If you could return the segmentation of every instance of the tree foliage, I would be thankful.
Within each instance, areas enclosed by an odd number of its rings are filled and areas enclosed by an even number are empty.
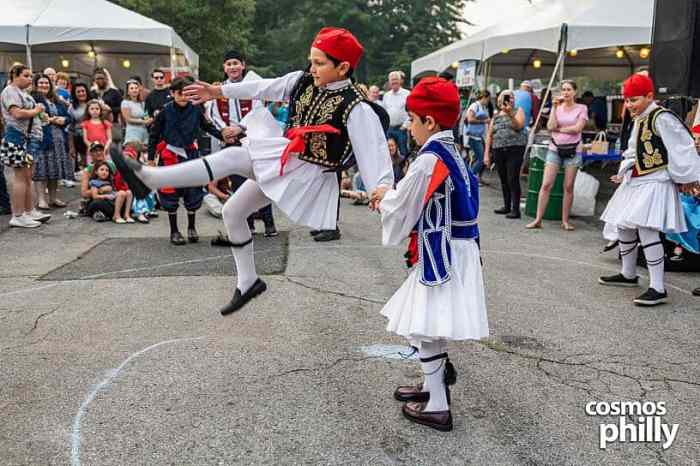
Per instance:
[[[399,69],[409,74],[411,61],[461,38],[459,23],[464,21],[462,13],[466,0],[188,0],[113,0],[114,2],[173,27],[200,56],[200,77],[210,80],[220,78],[222,58],[226,50],[233,48],[240,50],[248,57],[248,64],[265,76],[279,75],[305,67],[311,41],[320,28],[327,26],[344,27],[352,31],[365,46],[365,55],[355,75],[361,82],[383,83],[389,70]]]

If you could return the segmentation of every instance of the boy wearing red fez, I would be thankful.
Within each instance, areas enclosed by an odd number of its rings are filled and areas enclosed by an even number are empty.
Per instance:
[[[199,82],[188,87],[184,93],[196,104],[219,98],[279,101],[289,100],[289,121],[285,135],[269,112],[253,110],[246,118],[247,138],[241,125],[236,126],[236,135],[241,137],[242,146],[225,148],[219,152],[192,162],[169,167],[144,167],[116,155],[118,167],[133,190],[138,191],[167,186],[180,187],[202,185],[229,175],[238,174],[248,179],[224,205],[222,212],[232,249],[237,271],[237,283],[232,300],[220,310],[223,315],[232,313],[266,290],[266,284],[257,277],[254,263],[252,236],[245,220],[251,213],[272,202],[294,222],[319,230],[334,230],[336,226],[339,187],[335,172],[354,159],[358,165],[362,178],[370,193],[379,187],[393,186],[394,178],[382,121],[386,114],[375,104],[371,103],[350,79],[363,53],[363,47],[348,30],[336,28],[323,28],[311,44],[308,70],[294,72],[280,78],[245,81],[217,86]]]
[[[479,233],[477,222],[479,203],[478,180],[461,158],[451,130],[460,115],[460,100],[456,86],[442,78],[423,78],[407,98],[411,134],[421,147],[418,156],[395,189],[378,188],[372,198],[371,207],[382,212],[383,245],[396,245],[410,237],[409,248],[406,256],[409,267],[417,265],[404,283],[380,312],[388,319],[387,330],[405,337],[418,352],[424,377],[419,386],[399,386],[393,397],[406,403],[402,408],[403,415],[411,421],[444,431],[452,430],[452,418],[449,407],[450,399],[448,386],[456,382],[456,373],[446,353],[448,340],[479,339],[489,335],[478,241]]]
[[[634,119],[634,124],[627,149],[624,153],[618,174],[612,177],[613,181],[620,184],[600,218],[606,222],[606,231],[617,229],[622,265],[621,273],[610,276],[601,276],[598,282],[604,285],[634,287],[639,285],[639,278],[636,273],[638,246],[643,250],[650,278],[650,285],[647,291],[634,299],[634,303],[641,306],[654,306],[667,302],[668,297],[664,284],[664,250],[659,233],[681,233],[688,230],[678,192],[689,192],[697,188],[700,177],[700,162],[691,133],[684,124],[674,113],[657,105],[654,100],[654,83],[647,75],[634,74],[624,82],[623,89],[625,104]]]

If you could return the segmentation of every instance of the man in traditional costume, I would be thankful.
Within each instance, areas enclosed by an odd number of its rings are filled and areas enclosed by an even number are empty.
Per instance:
[[[264,107],[263,102],[259,100],[231,98],[222,97],[206,103],[207,109],[206,114],[226,138],[233,129],[233,125],[239,125],[253,109],[260,109]],[[248,70],[245,58],[239,51],[230,50],[224,55],[223,69],[227,77],[226,84],[263,79],[252,70]],[[270,237],[278,235],[275,225],[271,203],[250,216],[247,221],[250,229],[254,232],[254,220],[256,216],[261,218],[265,225],[265,236]],[[212,152],[216,152],[227,146],[240,146],[240,142],[236,139],[229,144],[212,139],[211,148]],[[230,176],[231,189],[233,193],[246,181],[245,177],[234,174]]]
[[[600,218],[606,222],[606,231],[617,229],[622,265],[621,273],[610,276],[600,276],[599,281],[602,285],[633,287],[639,286],[639,278],[636,273],[638,246],[643,250],[650,278],[650,285],[647,291],[634,299],[634,303],[641,306],[653,306],[668,302],[668,297],[664,284],[664,251],[659,232],[680,233],[688,230],[678,192],[690,192],[697,189],[700,178],[700,160],[691,133],[680,119],[673,113],[656,104],[654,100],[654,83],[649,77],[641,74],[634,74],[626,80],[623,86],[626,107],[630,110],[634,123],[629,142],[618,172],[612,179],[620,184]]]
[[[322,28],[311,45],[308,71],[292,72],[283,77],[215,86],[200,82],[187,88],[185,93],[197,104],[220,97],[277,101],[290,100],[289,126],[284,138],[281,129],[269,112],[252,112],[248,117],[247,137],[242,139],[242,147],[230,147],[199,160],[170,167],[145,167],[117,156],[116,161],[130,187],[137,192],[168,185],[178,187],[202,185],[227,175],[238,174],[249,178],[225,204],[223,214],[236,266],[238,282],[232,300],[220,310],[223,315],[232,313],[266,290],[266,285],[257,275],[254,263],[252,236],[245,220],[251,213],[272,202],[294,222],[316,229],[334,229],[336,224],[339,189],[336,173],[353,155],[369,193],[380,187],[393,187],[393,173],[382,121],[386,114],[375,107],[350,79],[363,54],[363,47],[348,30],[336,28]]]
[[[411,164],[405,177],[391,191],[379,187],[372,198],[371,206],[381,211],[384,245],[396,245],[410,236],[409,250],[406,255],[409,266],[417,266],[380,312],[388,319],[387,330],[405,337],[418,352],[424,377],[419,386],[399,386],[393,397],[406,403],[401,410],[408,420],[443,431],[449,431],[453,428],[448,385],[456,383],[456,373],[448,358],[447,342],[451,340],[481,339],[489,334],[479,247],[479,232],[477,221],[479,206],[478,179],[465,164],[454,141],[452,128],[459,118],[460,100],[456,85],[442,78],[423,78],[413,90],[407,100],[412,135],[421,148],[415,161]]]

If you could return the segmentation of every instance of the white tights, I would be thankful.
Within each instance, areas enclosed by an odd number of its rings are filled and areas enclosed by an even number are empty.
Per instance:
[[[235,174],[249,178],[225,203],[222,210],[223,219],[230,241],[235,244],[242,244],[252,239],[246,220],[249,215],[271,203],[255,181],[250,154],[246,147],[231,147],[202,158],[165,167],[143,167],[135,173],[147,186],[154,190],[167,186],[178,188],[207,185],[212,179],[217,180]],[[243,294],[255,283],[257,276],[255,268],[252,242],[240,247],[231,247],[237,271],[237,287]],[[207,167],[207,163],[211,171],[211,178]]]
[[[638,250],[637,246],[641,243],[650,277],[650,287],[660,292],[665,292],[664,281],[664,256],[665,254],[658,230],[646,228],[640,228],[637,230],[619,228],[620,250],[622,258],[622,274],[627,278],[633,278],[637,276],[636,271],[637,266]],[[639,239],[639,244],[637,240],[637,234]]]
[[[438,359],[430,362],[421,362],[421,368],[424,375],[423,382],[423,391],[430,391],[430,398],[425,408],[425,412],[444,411],[450,410],[447,400],[445,378],[445,369],[446,359]],[[421,342],[418,356],[422,359],[429,358],[440,354],[446,352],[447,346],[446,342],[441,340],[433,342]]]

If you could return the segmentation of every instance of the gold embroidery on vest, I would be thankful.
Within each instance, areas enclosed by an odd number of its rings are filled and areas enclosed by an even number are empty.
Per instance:
[[[317,124],[323,124],[332,119],[334,113],[342,101],[344,99],[340,96],[336,96],[326,100],[321,106],[315,120]]]
[[[325,161],[328,157],[327,150],[327,139],[325,133],[312,133],[311,137],[310,146],[312,154],[316,157],[320,159]]]

